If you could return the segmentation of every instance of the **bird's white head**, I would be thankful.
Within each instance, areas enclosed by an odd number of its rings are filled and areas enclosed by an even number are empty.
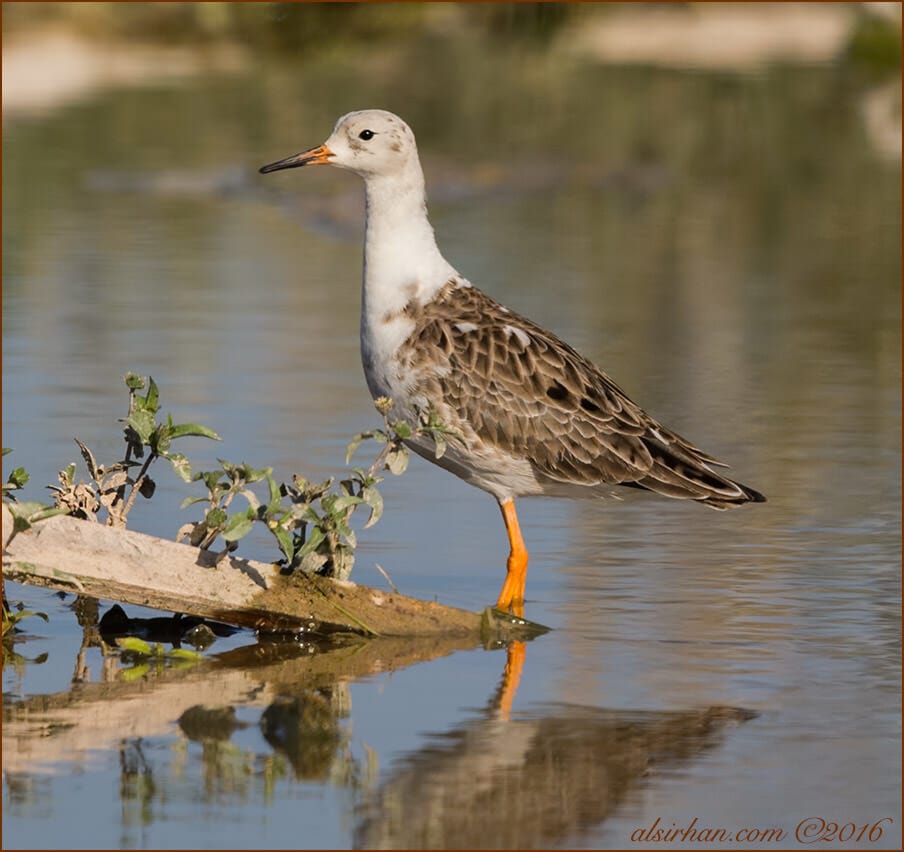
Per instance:
[[[426,302],[458,273],[441,255],[427,215],[424,180],[413,132],[401,118],[384,110],[365,110],[348,113],[338,120],[330,136],[322,145],[262,167],[262,173],[311,165],[332,165],[355,172],[365,181],[364,328],[381,327],[385,317],[399,313],[413,297]],[[407,333],[408,319],[392,326]],[[365,335],[370,348],[381,346]]]
[[[374,109],[350,112],[339,119],[329,137],[322,145],[265,166],[259,170],[263,173],[302,166],[327,164],[355,172],[367,180],[374,178],[399,176],[412,170],[420,173],[416,142],[413,132],[401,118],[387,111]]]

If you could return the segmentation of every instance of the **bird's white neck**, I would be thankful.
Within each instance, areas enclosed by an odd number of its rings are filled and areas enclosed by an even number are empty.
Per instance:
[[[450,279],[457,277],[456,271],[442,256],[436,244],[434,233],[427,217],[423,177],[418,161],[414,161],[405,172],[388,177],[366,176],[366,214],[361,325],[361,355],[367,382],[373,396],[405,397],[404,380],[395,367],[396,353],[416,326],[410,310],[430,301]]]
[[[365,321],[376,322],[379,318],[398,313],[414,298],[421,303],[429,301],[457,272],[442,256],[436,244],[435,236],[427,216],[423,175],[416,159],[405,172],[387,177],[369,176],[365,181],[366,201],[366,222],[365,229],[363,307]]]

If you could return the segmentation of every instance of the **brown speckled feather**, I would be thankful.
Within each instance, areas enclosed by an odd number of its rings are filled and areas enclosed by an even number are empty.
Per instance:
[[[399,366],[413,380],[412,394],[431,401],[443,421],[462,434],[469,453],[479,444],[529,462],[537,480],[548,485],[597,487],[623,485],[648,489],[670,497],[693,499],[719,509],[765,499],[758,492],[715,473],[712,465],[725,466],[646,414],[601,370],[553,334],[500,305],[479,290],[451,280],[430,303],[405,309],[416,326],[398,353]]]

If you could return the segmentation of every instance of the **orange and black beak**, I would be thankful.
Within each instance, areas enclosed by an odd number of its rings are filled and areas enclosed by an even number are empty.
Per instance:
[[[280,170],[300,167],[308,165],[313,165],[328,164],[330,159],[333,155],[329,148],[325,145],[321,145],[306,151],[272,163],[264,166],[259,169],[260,173],[264,174]]]

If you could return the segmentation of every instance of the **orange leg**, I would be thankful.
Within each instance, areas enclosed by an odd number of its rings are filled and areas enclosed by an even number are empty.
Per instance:
[[[526,646],[524,642],[512,642],[507,649],[507,660],[502,680],[497,695],[497,702],[499,718],[506,721],[510,719],[512,705],[520,682],[526,654]]]
[[[497,609],[510,612],[522,619],[524,615],[524,598],[528,559],[528,554],[522,538],[513,500],[509,499],[500,503],[510,545],[510,552],[507,562],[507,574],[496,604]]]

